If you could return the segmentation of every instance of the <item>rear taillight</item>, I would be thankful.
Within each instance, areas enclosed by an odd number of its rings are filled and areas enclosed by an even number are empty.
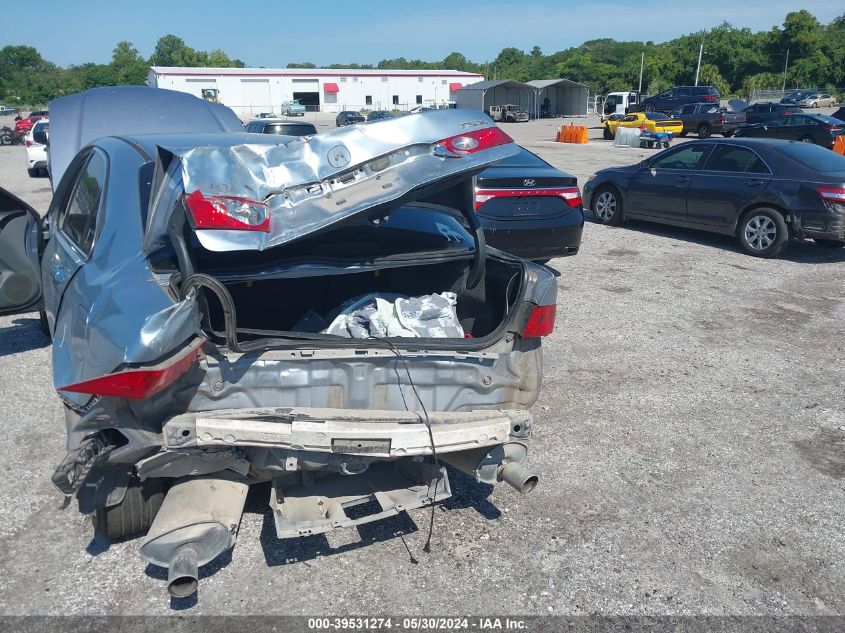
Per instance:
[[[551,305],[543,306],[535,305],[522,332],[522,338],[532,338],[546,336],[552,333],[554,329],[556,313],[556,305]]]
[[[831,132],[838,131],[842,129],[842,126],[838,125],[826,125],[828,126],[824,126],[827,131]]]
[[[714,95],[705,95],[704,99],[706,103],[707,102],[715,102],[715,100],[716,100]]]
[[[724,124],[726,119],[724,113],[720,114],[720,123]]]
[[[824,201],[845,204],[845,188],[837,187],[819,187],[818,192],[820,196]]]
[[[190,347],[187,351],[153,367],[120,371],[86,381],[60,388],[57,390],[104,396],[133,399],[145,399],[162,391],[171,385],[194,366],[200,355],[200,349],[198,344]]]
[[[270,232],[270,227],[269,207],[264,203],[238,197],[218,196],[205,196],[198,190],[184,197],[196,229],[219,229]]]
[[[569,187],[565,188],[529,189],[480,189],[476,191],[475,198],[475,210],[480,209],[488,200],[496,198],[533,197],[559,197],[566,201],[570,207],[574,208],[580,206],[582,202],[580,190],[576,187]]]
[[[482,129],[470,131],[440,141],[435,144],[435,148],[439,146],[444,148],[454,154],[470,154],[504,144],[513,143],[513,139],[498,127],[491,127]]]

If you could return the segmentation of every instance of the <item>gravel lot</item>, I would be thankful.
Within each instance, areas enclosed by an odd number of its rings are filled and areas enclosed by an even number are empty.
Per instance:
[[[759,260],[742,254],[730,238],[641,223],[612,228],[588,223],[579,255],[551,262],[561,272],[557,329],[546,341],[545,388],[536,406],[531,465],[541,474],[540,486],[523,498],[506,486],[480,487],[457,473],[452,478],[456,495],[437,509],[432,553],[422,551],[427,536],[428,508],[379,523],[300,540],[276,541],[265,486],[252,490],[232,557],[203,569],[198,600],[170,600],[161,573],[138,558],[139,538],[116,543],[93,540],[89,522],[72,506],[64,508],[48,477],[64,453],[65,431],[61,406],[51,387],[50,348],[38,328],[36,315],[0,318],[0,417],[7,439],[0,469],[0,610],[4,614],[202,614],[652,614],[845,614],[845,327],[845,253],[794,243],[780,261]],[[617,149],[599,140],[580,147],[551,142],[558,120],[506,126],[517,140],[582,181],[597,168],[640,160],[648,151]],[[27,178],[23,147],[1,147],[0,184],[44,211],[50,199],[48,180]]]

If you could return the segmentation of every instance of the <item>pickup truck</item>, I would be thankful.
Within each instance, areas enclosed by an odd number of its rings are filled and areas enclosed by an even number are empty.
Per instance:
[[[738,127],[745,124],[746,118],[743,113],[727,112],[720,109],[718,105],[710,103],[700,103],[684,105],[672,111],[671,118],[683,121],[683,131],[678,134],[684,136],[691,132],[697,133],[700,138],[706,138],[713,134],[720,134],[725,137],[731,137]]]
[[[281,107],[282,113],[286,116],[304,116],[306,112],[306,107],[297,100],[291,100],[283,103]]]

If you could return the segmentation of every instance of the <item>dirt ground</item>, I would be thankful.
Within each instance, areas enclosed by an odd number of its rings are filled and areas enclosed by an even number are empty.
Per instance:
[[[529,463],[542,477],[535,491],[525,497],[502,485],[492,490],[453,472],[454,497],[437,507],[432,553],[424,553],[429,509],[320,537],[283,541],[275,539],[266,486],[251,490],[237,545],[230,555],[204,568],[197,599],[171,600],[165,592],[164,574],[138,558],[139,538],[113,543],[93,539],[89,521],[64,504],[48,479],[64,452],[65,431],[61,406],[51,386],[50,350],[34,315],[0,318],[0,418],[6,439],[0,463],[0,614],[20,614],[375,614],[768,614],[845,614],[845,299],[845,250],[823,250],[810,243],[793,244],[779,261],[760,260],[742,254],[731,238],[635,222],[614,229],[588,222],[579,255],[550,263],[560,272],[557,328],[545,341],[546,361],[543,393],[533,409],[535,420]],[[650,152],[616,148],[596,138],[583,147],[553,143],[556,120],[506,126],[508,133],[551,163],[584,179],[602,167],[639,161]],[[0,148],[0,184],[44,211],[50,200],[48,180],[27,178],[23,147]],[[320,128],[334,125],[324,116]]]

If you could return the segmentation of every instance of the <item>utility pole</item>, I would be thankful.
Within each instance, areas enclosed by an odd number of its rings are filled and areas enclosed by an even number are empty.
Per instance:
[[[703,35],[698,58],[698,63],[695,78],[695,86],[698,86],[699,76],[700,70],[703,51],[704,36]]]
[[[782,92],[786,91],[785,90],[785,87],[787,75],[789,56],[790,51],[788,48],[786,55],[785,65],[783,77],[782,88]]]
[[[644,69],[644,51],[642,52],[641,61],[641,66],[639,78],[639,85],[638,92],[641,93],[642,91],[643,67]]]

